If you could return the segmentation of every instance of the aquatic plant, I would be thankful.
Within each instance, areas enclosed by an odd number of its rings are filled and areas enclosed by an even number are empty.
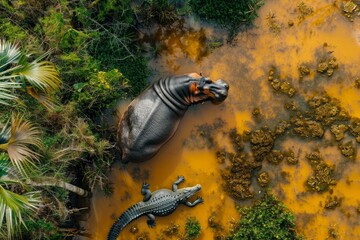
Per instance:
[[[278,239],[281,240],[289,240],[302,239],[297,234],[295,230],[295,217],[282,203],[271,194],[269,192],[263,196],[261,200],[257,202],[251,207],[240,208],[239,210],[241,217],[237,227],[228,239],[235,240],[249,239],[258,240]]]
[[[185,224],[185,236],[186,240],[191,240],[196,239],[200,236],[201,232],[201,227],[199,221],[194,217],[188,217]]]

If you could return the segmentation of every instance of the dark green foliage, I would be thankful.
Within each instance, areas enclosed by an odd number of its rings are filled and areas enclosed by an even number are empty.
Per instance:
[[[127,96],[125,90],[128,86],[129,80],[123,76],[123,75],[118,69],[114,69],[107,72],[100,71],[90,77],[89,81],[85,82],[79,82],[73,85],[74,91],[73,100],[79,104],[78,107],[84,112],[91,116],[95,115],[100,111],[109,108],[113,102]]]
[[[48,240],[61,240],[65,239],[65,237],[54,224],[50,222],[45,220],[39,219],[40,220],[32,221],[25,221],[27,228],[27,229],[23,228],[22,231],[24,234],[24,239],[41,240],[45,239]]]
[[[170,3],[172,2],[168,0],[145,0],[141,5],[139,8],[139,15],[145,23],[148,23],[153,20],[161,24],[169,24],[179,19],[179,14],[178,16],[177,11],[174,4]]]
[[[251,24],[253,20],[257,17],[257,11],[263,3],[263,0],[240,0],[236,1],[218,0],[189,0],[192,10],[202,18],[209,20],[213,20],[222,26],[226,26],[230,29],[237,29],[240,24]]]
[[[250,240],[271,240],[275,239],[284,240],[302,239],[296,234],[295,227],[295,218],[293,214],[278,200],[274,196],[269,194],[265,194],[262,199],[253,206],[248,208],[241,208],[240,210],[241,218],[239,224],[239,226],[229,239],[236,240],[241,240],[245,239]]]
[[[201,233],[201,227],[199,221],[194,217],[189,217],[186,222],[185,227],[185,234],[186,240],[191,240],[195,239],[199,237]]]

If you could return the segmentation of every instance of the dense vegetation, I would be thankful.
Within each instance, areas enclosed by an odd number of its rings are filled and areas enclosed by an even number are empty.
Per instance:
[[[224,27],[228,28],[230,32],[230,36],[236,34],[238,30],[241,25],[250,25],[257,16],[257,10],[263,5],[264,1],[262,0],[243,0],[237,1],[215,0],[190,0],[189,3],[191,7],[200,17],[208,20],[212,20]]]
[[[241,208],[240,210],[241,218],[238,227],[235,232],[230,238],[234,240],[246,239],[253,240],[261,240],[276,239],[287,240],[302,239],[296,234],[295,227],[295,219],[292,213],[278,200],[272,194],[265,194],[262,199],[253,206],[248,208]]]
[[[0,238],[51,239],[62,239],[76,235],[76,224],[72,220],[73,213],[80,212],[82,207],[74,204],[77,195],[85,197],[96,188],[101,188],[106,194],[111,194],[111,185],[107,178],[107,173],[114,159],[114,128],[103,119],[116,117],[116,113],[109,111],[119,100],[137,96],[145,87],[150,73],[140,45],[137,40],[140,28],[152,23],[168,24],[180,19],[183,15],[195,12],[202,18],[213,20],[235,32],[240,23],[253,21],[260,1],[223,2],[220,9],[213,11],[220,5],[212,1],[184,1],[150,0],[141,1],[119,0],[98,1],[86,0],[71,1],[63,0],[0,0],[0,95]],[[186,225],[187,236],[190,240],[200,235],[200,224],[191,218]],[[67,232],[58,228],[69,227]]]

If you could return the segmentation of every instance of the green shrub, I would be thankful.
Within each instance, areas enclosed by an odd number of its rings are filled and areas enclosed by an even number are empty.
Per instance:
[[[252,207],[244,208],[240,208],[241,217],[238,228],[233,234],[230,239],[235,240],[241,240],[245,239],[250,240],[273,240],[271,239],[287,240],[302,239],[297,236],[295,229],[295,217],[282,203],[273,196],[269,194],[265,194],[263,198]]]
[[[191,240],[195,239],[199,237],[201,233],[201,227],[199,221],[194,217],[189,217],[186,222],[185,227],[185,234],[186,240]]]
[[[74,91],[73,99],[78,103],[78,108],[85,111],[91,115],[98,113],[102,110],[109,108],[116,100],[126,97],[125,89],[129,86],[128,83],[129,82],[118,69],[114,69],[107,72],[100,71],[95,74],[91,76],[88,82],[80,82],[73,85]]]
[[[51,240],[60,240],[65,239],[65,237],[54,224],[48,221],[40,219],[33,221],[25,221],[27,228],[28,229],[24,228],[22,230],[24,240],[25,239],[40,240],[44,239]]]

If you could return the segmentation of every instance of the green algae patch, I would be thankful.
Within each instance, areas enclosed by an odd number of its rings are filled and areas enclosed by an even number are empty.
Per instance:
[[[295,217],[284,205],[271,194],[266,193],[260,201],[256,202],[252,207],[241,208],[240,210],[241,218],[237,228],[231,236],[230,239],[234,240],[247,239],[259,240],[276,239],[286,240],[287,239],[303,239],[295,232]]]

